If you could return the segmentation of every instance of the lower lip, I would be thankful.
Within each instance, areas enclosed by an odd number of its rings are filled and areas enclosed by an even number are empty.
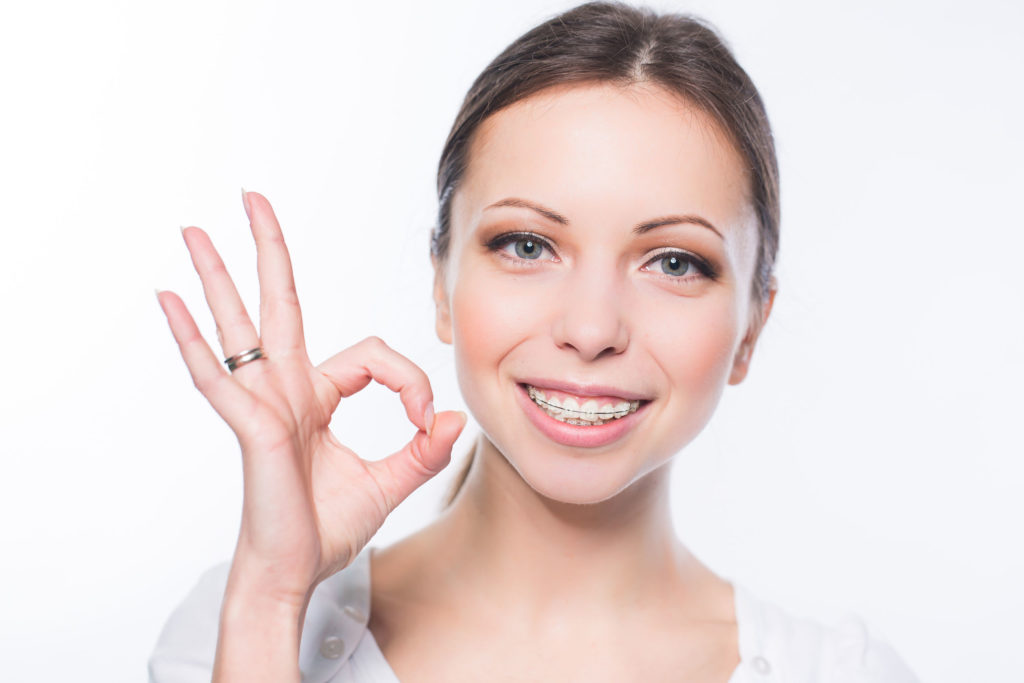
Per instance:
[[[647,404],[643,402],[638,410],[623,417],[595,426],[579,426],[562,422],[550,416],[529,397],[526,387],[520,384],[517,399],[534,426],[550,439],[562,445],[581,448],[595,448],[610,444],[620,439],[638,423]]]

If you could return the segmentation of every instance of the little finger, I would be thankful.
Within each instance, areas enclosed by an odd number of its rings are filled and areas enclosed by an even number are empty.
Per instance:
[[[238,433],[246,418],[254,412],[254,397],[226,372],[202,336],[186,307],[179,297],[171,291],[157,292],[157,297],[195,386],[207,399],[216,412]]]

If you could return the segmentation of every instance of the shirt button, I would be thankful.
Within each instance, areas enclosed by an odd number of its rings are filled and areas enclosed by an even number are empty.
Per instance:
[[[324,657],[330,659],[337,659],[341,657],[344,652],[345,647],[344,642],[340,637],[334,636],[329,636],[323,640],[320,649],[320,654]]]
[[[766,675],[771,672],[771,667],[768,661],[763,656],[758,656],[752,659],[752,666],[756,672],[762,675]]]
[[[352,605],[344,606],[344,613],[354,620],[361,623],[366,620],[365,614],[358,608]]]

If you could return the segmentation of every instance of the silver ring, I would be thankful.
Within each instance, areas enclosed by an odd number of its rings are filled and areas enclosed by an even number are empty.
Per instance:
[[[261,347],[257,347],[237,354],[228,358],[223,361],[229,370],[233,373],[236,369],[253,361],[266,358],[264,351]]]

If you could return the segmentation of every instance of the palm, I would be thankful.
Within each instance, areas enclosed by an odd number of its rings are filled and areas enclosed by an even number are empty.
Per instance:
[[[217,325],[224,352],[229,355],[262,346],[267,358],[246,364],[230,375],[223,370],[180,299],[167,291],[158,295],[195,384],[236,433],[243,455],[244,497],[242,523],[235,557],[265,570],[267,586],[299,595],[349,563],[379,528],[388,514],[413,490],[448,464],[451,447],[465,420],[454,413],[441,413],[432,421],[430,382],[419,368],[375,338],[368,338],[314,368],[306,356],[300,314],[286,248],[270,204],[260,195],[249,193],[252,231],[256,241],[261,295],[261,330],[258,336],[220,259],[206,235],[195,227],[183,232]],[[341,400],[363,389],[373,379],[399,392],[408,417],[418,430],[407,446],[380,461],[365,461],[334,438],[328,423]]]

